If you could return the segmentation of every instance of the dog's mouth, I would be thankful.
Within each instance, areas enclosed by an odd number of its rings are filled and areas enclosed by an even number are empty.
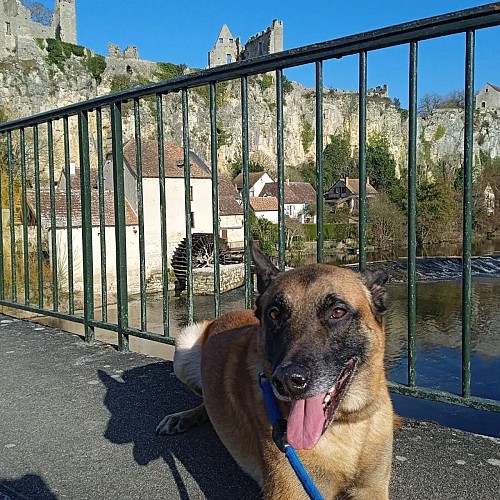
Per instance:
[[[291,406],[287,426],[287,440],[290,445],[297,449],[312,449],[329,426],[334,419],[335,412],[344,396],[356,370],[358,358],[352,358],[344,367],[341,373],[333,385],[327,392],[308,399],[291,401]]]

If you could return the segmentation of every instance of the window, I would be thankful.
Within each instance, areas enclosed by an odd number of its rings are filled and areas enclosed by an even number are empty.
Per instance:
[[[226,57],[226,64],[228,64],[232,63],[232,58],[231,54],[227,54]]]
[[[11,35],[12,34],[11,31],[11,24],[10,22],[6,22],[6,33],[7,35]]]
[[[233,38],[230,38],[229,40],[229,44],[233,44]]]
[[[262,41],[259,41],[258,48],[258,55],[262,55],[263,53],[263,45]]]
[[[223,43],[223,38],[219,38],[219,43],[223,44],[221,43]]]
[[[194,187],[190,186],[190,200],[192,203],[193,199],[193,188]]]
[[[481,102],[481,107],[484,108],[486,107],[486,102],[484,101]]]
[[[487,94],[489,92],[489,88],[486,88],[485,91]]]
[[[195,223],[194,212],[191,212],[191,228],[194,229],[195,225]]]

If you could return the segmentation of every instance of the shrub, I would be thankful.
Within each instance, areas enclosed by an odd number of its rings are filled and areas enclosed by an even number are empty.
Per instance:
[[[315,136],[315,132],[310,122],[304,120],[302,124],[301,138],[304,154],[308,152],[314,140]]]
[[[104,57],[100,55],[96,55],[94,56],[88,57],[87,62],[87,66],[91,74],[98,84],[101,82],[101,77],[105,70],[107,66],[106,61]]]

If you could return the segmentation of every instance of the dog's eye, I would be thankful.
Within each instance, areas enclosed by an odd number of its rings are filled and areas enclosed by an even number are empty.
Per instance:
[[[340,319],[345,316],[345,314],[348,312],[344,309],[345,308],[337,307],[333,309],[330,314],[330,319]]]
[[[280,317],[280,311],[277,307],[273,307],[268,311],[268,315],[273,321],[277,321]]]

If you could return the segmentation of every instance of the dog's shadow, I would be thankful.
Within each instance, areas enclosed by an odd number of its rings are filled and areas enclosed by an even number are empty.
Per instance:
[[[133,443],[133,453],[135,461],[142,466],[161,457],[169,468],[182,500],[188,500],[190,496],[182,473],[176,465],[180,462],[197,484],[207,499],[221,500],[228,499],[260,499],[261,495],[257,484],[243,473],[223,446],[209,423],[192,429],[181,435],[158,437],[155,432],[156,426],[167,413],[173,413],[187,409],[199,404],[199,400],[193,395],[176,379],[172,369],[172,363],[167,361],[154,363],[122,372],[122,381],[116,380],[100,369],[98,373],[100,379],[107,389],[104,403],[111,414],[105,434],[106,438],[117,444]]]

